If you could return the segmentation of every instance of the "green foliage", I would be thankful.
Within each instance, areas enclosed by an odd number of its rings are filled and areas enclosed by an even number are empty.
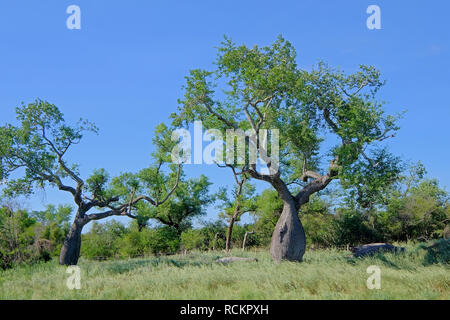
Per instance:
[[[125,257],[137,257],[149,255],[169,254],[173,254],[179,250],[180,242],[180,238],[176,231],[172,228],[166,226],[161,228],[151,229],[146,228],[139,231],[136,227],[128,232],[119,243],[120,248],[119,249],[120,256]]]
[[[174,228],[179,235],[185,230],[191,227],[192,218],[205,214],[205,206],[213,201],[214,197],[209,194],[209,187],[211,183],[206,176],[202,175],[198,178],[194,178],[179,181],[178,187],[167,201],[158,207],[150,206],[146,204],[139,204],[137,207],[138,211],[138,215],[145,217],[149,219],[154,219],[163,224],[172,228]]]
[[[436,180],[424,178],[425,170],[420,163],[411,167],[408,174],[398,176],[397,180],[388,186],[373,191],[371,198],[374,202],[369,206],[363,206],[361,202],[354,198],[354,194],[345,189],[329,194],[342,200],[340,205],[331,206],[330,200],[324,195],[317,196],[313,195],[308,203],[300,208],[299,215],[306,233],[308,245],[326,247],[335,246],[356,245],[373,242],[389,242],[415,240],[426,241],[445,237],[445,233],[449,226],[449,217],[448,193],[440,187]],[[265,190],[256,200],[257,208],[254,214],[256,220],[254,225],[255,235],[261,245],[269,244],[274,227],[281,212],[283,204],[276,192],[272,190]]]
[[[344,167],[341,177],[342,186],[347,189],[348,197],[353,199],[363,208],[371,209],[376,203],[386,203],[386,195],[390,190],[399,180],[401,171],[403,170],[403,166],[399,158],[390,154],[384,149],[381,149],[372,151],[370,162],[359,160],[354,162],[352,165]]]
[[[398,168],[397,159],[389,154],[386,150],[380,151],[376,150],[376,144],[389,138],[399,129],[396,123],[399,116],[386,115],[382,109],[383,103],[376,101],[376,94],[384,84],[378,70],[371,66],[361,65],[358,71],[352,74],[346,74],[340,70],[332,68],[322,62],[310,72],[300,69],[296,62],[296,51],[290,42],[280,36],[273,44],[265,47],[237,45],[226,37],[219,47],[214,70],[192,70],[186,80],[184,99],[179,100],[179,112],[172,115],[174,127],[187,126],[194,120],[201,120],[206,129],[215,128],[224,131],[228,129],[278,129],[280,134],[280,172],[286,183],[297,182],[303,185],[300,178],[306,170],[332,172],[332,177],[340,176],[343,183],[349,186],[374,181],[362,191],[364,197],[369,196],[379,187],[395,178]],[[327,150],[321,146],[326,138],[335,143],[336,138],[339,143]],[[378,179],[361,181],[361,177],[366,176],[368,172]],[[321,164],[329,162],[333,159],[333,165],[328,168],[320,168]],[[269,142],[267,152],[272,148]]]
[[[259,245],[263,246],[267,246],[270,242],[272,234],[283,208],[283,202],[276,191],[270,189],[266,189],[257,197],[256,202],[256,210],[252,214],[256,219],[254,226],[255,236],[257,237]]]
[[[149,219],[153,219],[176,230],[178,234],[190,227],[192,218],[204,214],[204,207],[213,201],[213,197],[209,193],[209,188],[211,184],[206,176],[202,175],[198,178],[186,179],[180,165],[171,164],[171,152],[176,142],[171,140],[172,129],[160,123],[156,128],[153,142],[156,148],[152,155],[154,164],[136,173],[124,173],[117,177],[113,178],[110,185],[111,193],[117,196],[125,203],[132,203],[128,215],[133,211],[135,217],[141,227],[147,225]],[[141,198],[141,201],[134,201]]]
[[[254,232],[254,228],[253,224],[247,224],[243,225],[239,224],[236,224],[233,229],[231,240],[235,248],[242,248],[245,235],[246,232]],[[260,240],[258,236],[254,233],[249,233],[247,236],[246,244],[246,248],[255,247],[261,246],[260,245]]]
[[[110,180],[109,175],[105,169],[101,168],[102,169],[95,169],[88,179],[86,180],[86,184],[85,186],[86,190],[92,194],[93,198],[101,201],[105,201],[108,199],[112,198],[113,194],[112,190],[108,189],[108,184]]]
[[[3,191],[5,195],[12,197],[19,195],[30,195],[36,186],[41,188],[48,184],[58,187],[62,179],[77,171],[77,165],[64,162],[62,158],[71,146],[80,142],[85,131],[97,132],[97,128],[89,122],[82,120],[75,126],[68,125],[64,120],[63,115],[56,106],[45,101],[37,100],[33,103],[16,108],[17,119],[20,125],[16,126],[9,124],[0,127],[0,179],[7,179],[6,187]],[[10,174],[19,168],[25,168],[25,174],[18,178],[10,178]]]
[[[360,244],[376,242],[377,240],[376,234],[373,228],[370,227],[366,218],[362,213],[362,212],[354,208],[347,208],[338,210],[336,218],[337,226],[337,243],[341,245],[345,245],[347,244],[355,246]]]
[[[226,228],[222,220],[217,220],[212,222],[205,222],[200,230],[204,237],[205,241],[205,248],[209,250],[214,249],[218,250],[219,249],[225,249],[225,237],[226,239],[225,233]]]
[[[153,163],[148,167],[141,170],[136,173],[126,172],[112,179],[110,185],[111,193],[121,198],[122,202],[128,203],[136,197],[140,195],[144,195],[151,200],[146,201],[148,206],[157,206],[163,203],[165,199],[169,197],[173,188],[177,185],[178,178],[183,179],[183,173],[181,167],[169,163],[171,162],[170,153],[175,144],[171,139],[171,129],[167,127],[163,124],[159,124],[156,128],[154,133],[153,142],[155,146],[155,150],[152,154]],[[136,204],[133,209],[139,209]],[[140,215],[140,210],[137,210],[137,214]]]
[[[391,239],[397,241],[403,241],[411,239],[417,239],[422,241],[426,240],[441,238],[445,236],[445,229],[449,224],[450,214],[448,193],[440,187],[437,180],[425,178],[426,170],[420,162],[409,167],[409,173],[405,175],[401,175],[398,182],[390,187],[382,194],[385,199],[382,203],[378,203],[379,209],[375,218],[375,223],[383,238]]]
[[[36,221],[46,225],[53,223],[61,227],[62,227],[70,222],[70,217],[72,213],[73,209],[70,205],[59,205],[57,206],[49,204],[51,205],[47,205],[46,210],[42,211],[34,211],[30,213],[30,216],[36,220]]]
[[[83,256],[90,259],[105,259],[118,257],[119,251],[119,244],[120,240],[126,233],[126,228],[120,223],[116,221],[109,221],[101,224],[94,222],[89,233],[83,235],[83,244],[81,254]]]
[[[225,219],[232,231],[230,235],[229,244],[233,243],[241,247],[245,232],[243,228],[235,223],[241,220],[242,215],[248,212],[252,212],[256,210],[256,203],[253,197],[255,191],[255,187],[247,181],[246,176],[242,180],[238,182],[238,178],[235,174],[236,181],[239,183],[235,185],[232,193],[234,198],[228,198],[227,190],[223,188],[219,193],[218,199],[221,200],[219,218]],[[228,231],[227,233],[226,232],[228,238]]]
[[[426,250],[426,254],[424,262],[426,265],[439,263],[444,264],[450,264],[450,240],[440,239],[428,246],[423,244],[419,247]]]
[[[397,239],[402,239],[419,238],[423,240],[427,240],[444,236],[444,230],[447,225],[450,218],[450,212],[448,204],[449,199],[447,194],[444,190],[440,189],[436,180],[424,180],[416,186],[411,187],[401,195],[392,195],[385,214],[394,224],[392,231]],[[396,225],[400,227],[395,228]]]
[[[21,264],[30,264],[42,261],[48,261],[53,256],[58,253],[61,246],[68,231],[67,224],[62,223],[62,226],[53,220],[54,216],[50,216],[50,220],[41,219],[47,215],[39,215],[41,220],[37,221],[35,217],[24,210],[14,209],[8,206],[2,206],[0,210],[0,268],[11,268]]]
[[[330,204],[315,194],[306,205],[302,206],[299,213],[305,232],[307,241],[307,245],[311,246],[328,247],[332,247],[338,243],[337,225],[335,216],[331,213]]]
[[[206,238],[204,234],[201,230],[195,229],[190,229],[186,231],[184,231],[181,235],[181,245],[187,250],[195,250],[193,249],[201,250],[205,249],[205,246]]]
[[[380,143],[394,136],[398,128],[397,121],[401,115],[386,115],[383,109],[383,102],[377,101],[376,95],[384,84],[379,71],[371,66],[361,65],[356,73],[348,74],[321,62],[311,71],[301,70],[297,65],[295,48],[281,36],[271,45],[265,47],[237,45],[226,37],[219,47],[214,70],[192,70],[186,78],[184,98],[180,100],[178,114],[172,114],[174,127],[188,127],[190,122],[201,120],[206,129],[220,129],[223,133],[228,129],[252,130],[257,136],[261,129],[278,129],[280,137],[279,154],[280,166],[276,168],[269,165],[269,175],[259,172],[256,166],[247,162],[239,169],[250,177],[270,182],[284,200],[290,196],[297,202],[327,187],[333,179],[339,178],[343,187],[348,190],[349,196],[367,211],[374,209],[374,204],[380,201],[380,195],[391,188],[396,182],[402,169],[400,160],[388,152]],[[343,210],[338,219],[327,213],[304,214],[308,228],[307,233],[313,238],[312,242],[328,245],[342,241],[356,242],[374,238],[378,235],[366,223],[374,223],[373,218],[365,219],[351,210]],[[268,245],[283,203],[273,195],[263,194],[256,204],[256,215],[255,231],[261,245]],[[233,211],[233,204],[225,196],[223,215],[228,217]],[[273,145],[262,146],[257,138],[256,145],[268,152],[273,149]],[[294,192],[302,192],[302,197],[295,197]]]
[[[144,215],[160,205],[166,205],[166,211],[175,211],[174,219],[166,212],[168,224],[180,234],[183,228],[189,225],[191,217],[203,213],[202,206],[210,201],[207,191],[209,183],[204,175],[199,179],[185,181],[181,179],[182,174],[181,165],[169,165],[171,151],[175,143],[171,138],[171,129],[162,124],[157,126],[153,141],[156,148],[152,155],[155,161],[153,165],[140,171],[136,174],[126,173],[118,177],[111,178],[105,168],[94,170],[91,176],[85,181],[80,178],[76,164],[69,164],[64,157],[71,146],[80,142],[85,131],[97,131],[94,125],[84,121],[75,126],[70,126],[65,122],[63,115],[57,107],[45,101],[37,100],[35,103],[24,105],[16,109],[19,126],[7,125],[0,127],[0,180],[6,179],[6,186],[3,191],[9,197],[23,194],[28,195],[33,193],[35,187],[44,188],[47,184],[71,194],[77,207],[74,226],[82,229],[87,223],[113,216],[126,216],[136,219],[141,230],[146,224],[149,218],[158,218],[162,223],[164,218]],[[35,214],[38,219],[53,219],[60,228],[62,223],[67,223],[71,211],[66,208],[49,208],[44,212]],[[102,243],[98,236],[92,235],[93,241],[97,241],[98,247],[89,247],[85,253],[91,256],[103,252],[107,256],[111,256],[115,251],[110,242]],[[43,232],[49,237],[58,242],[61,235],[56,232],[49,221]],[[25,173],[20,172],[19,178],[11,179],[11,174],[21,168],[25,168]],[[173,251],[177,244],[169,241],[166,247],[168,251]],[[162,237],[162,234],[171,232],[161,228],[153,238]],[[63,257],[61,261],[71,263],[79,257]],[[176,192],[177,200],[168,201],[178,187],[185,188]],[[88,213],[92,208],[107,209],[99,213]],[[155,241],[153,248],[158,252],[162,251],[157,247],[161,241]],[[76,186],[65,185],[68,177]],[[70,248],[64,252],[73,252]],[[75,242],[66,241],[68,245]],[[195,199],[188,199],[191,195]],[[169,170],[165,171],[166,165]]]

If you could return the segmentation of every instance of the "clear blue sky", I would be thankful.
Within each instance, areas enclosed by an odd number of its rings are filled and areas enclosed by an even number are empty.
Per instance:
[[[95,122],[100,129],[100,136],[90,135],[70,153],[70,158],[82,164],[81,171],[84,177],[94,168],[104,167],[113,175],[125,171],[136,171],[148,165],[153,130],[158,123],[168,121],[169,114],[177,109],[176,99],[182,96],[181,87],[189,69],[210,66],[216,55],[215,48],[226,34],[238,43],[268,45],[280,34],[293,43],[298,53],[298,65],[308,69],[320,59],[351,72],[361,64],[370,64],[380,69],[387,82],[379,97],[388,102],[386,110],[391,113],[408,109],[398,136],[390,142],[391,150],[405,159],[424,162],[430,177],[438,177],[444,187],[450,185],[449,152],[450,102],[447,95],[450,89],[450,2],[446,0],[437,1],[338,1],[328,0],[266,1],[218,1],[70,0],[44,0],[40,1],[2,0],[0,4],[0,124],[14,120],[14,107],[39,97],[57,105],[71,121],[81,116]],[[232,182],[231,172],[211,166],[190,165],[185,170],[192,177],[205,172],[218,185]],[[70,203],[70,198],[48,189],[27,201],[29,206],[37,209],[48,203]],[[66,8],[73,3],[81,7],[82,30],[67,30],[66,25]],[[366,8],[373,3],[381,8],[381,30],[368,30],[366,26]]]

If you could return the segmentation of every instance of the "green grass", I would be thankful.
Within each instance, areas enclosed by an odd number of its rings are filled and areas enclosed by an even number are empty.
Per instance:
[[[54,261],[0,272],[0,299],[223,299],[227,300],[232,299],[450,299],[450,269],[448,265],[439,263],[433,264],[426,263],[425,251],[416,247],[408,247],[407,252],[402,254],[393,254],[387,253],[364,259],[354,259],[349,252],[334,250],[307,251],[303,263],[284,262],[277,264],[273,262],[266,251],[253,251],[243,253],[239,250],[232,252],[234,256],[256,257],[259,262],[237,262],[227,265],[216,264],[214,260],[227,255],[222,252],[195,253],[174,256],[98,262],[81,259],[79,266],[81,270],[81,290],[69,290],[66,285],[67,278],[66,267],[60,266]],[[369,276],[365,271],[369,265],[378,265],[381,269],[381,290],[369,290],[366,285],[366,281]]]

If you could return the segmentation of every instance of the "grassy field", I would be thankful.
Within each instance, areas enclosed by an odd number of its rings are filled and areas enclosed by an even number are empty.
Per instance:
[[[79,266],[81,270],[81,290],[69,290],[65,284],[70,275],[66,273],[67,268],[58,265],[56,261],[4,271],[0,271],[0,299],[221,299],[402,299],[450,299],[450,267],[444,264],[427,264],[424,250],[409,245],[406,253],[398,254],[387,253],[364,259],[353,259],[348,251],[324,250],[308,251],[305,255],[303,263],[283,262],[279,264],[273,263],[267,251],[232,252],[233,256],[257,257],[258,262],[237,262],[227,265],[215,263],[216,258],[226,256],[225,252],[192,253],[185,255],[99,262],[81,259]],[[365,270],[372,265],[378,265],[381,270],[381,289],[369,290],[365,284],[369,275]]]

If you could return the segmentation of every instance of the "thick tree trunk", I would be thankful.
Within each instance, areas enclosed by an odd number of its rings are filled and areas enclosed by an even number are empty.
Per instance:
[[[270,251],[273,259],[278,262],[282,261],[282,260],[297,261],[301,262],[306,248],[306,241],[304,229],[298,217],[298,209],[294,199],[290,200],[284,200],[284,204],[282,213],[277,223],[272,237]]]
[[[233,217],[231,217],[228,227],[227,231],[226,244],[226,251],[229,251],[231,248],[231,239],[233,227],[234,226],[235,218]]]
[[[62,265],[76,265],[80,256],[81,242],[81,233],[83,228],[85,224],[80,218],[76,218],[72,225],[70,230],[65,240],[60,252],[59,263]]]

